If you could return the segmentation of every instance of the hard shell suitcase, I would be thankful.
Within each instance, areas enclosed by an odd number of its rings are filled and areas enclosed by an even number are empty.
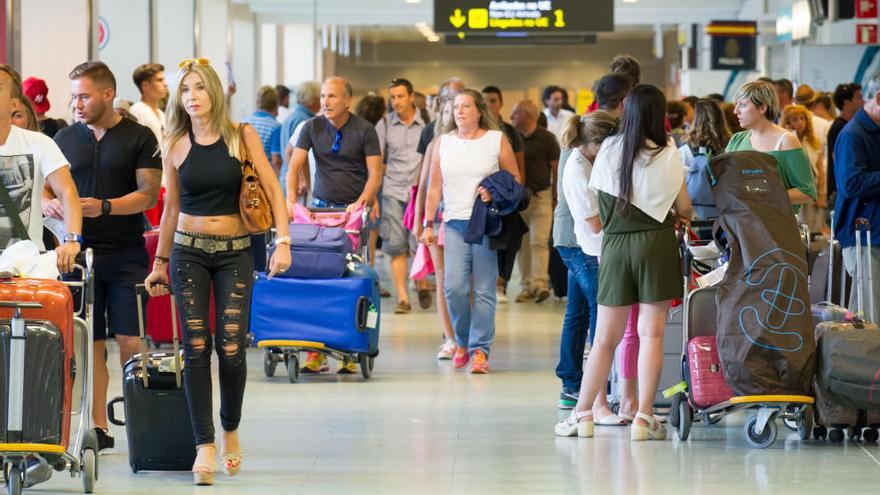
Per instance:
[[[265,274],[259,274],[253,290],[250,327],[256,342],[280,340],[316,342],[339,351],[377,354],[380,323],[380,300],[378,275],[370,266],[360,263],[350,263],[343,278],[335,279],[321,279],[267,278]]]
[[[182,366],[179,351],[176,311],[173,296],[169,296],[169,310],[172,314],[172,333],[173,353],[149,352],[145,340],[142,316],[140,322],[141,352],[127,361],[123,369],[123,397],[117,397],[107,405],[109,421],[125,428],[128,441],[130,467],[134,473],[145,470],[168,471],[189,471],[192,467],[196,454],[195,444],[185,390],[182,383]],[[125,414],[124,420],[117,419],[113,405],[123,402]],[[145,289],[140,284],[137,289],[140,294]],[[144,313],[139,303],[139,317]]]
[[[0,282],[0,369],[2,373],[0,380],[0,443],[61,445],[66,449],[69,444],[74,355],[73,299],[69,288],[60,281],[29,279],[7,279]],[[13,318],[19,309],[19,318]]]
[[[164,297],[149,298],[146,305],[146,333],[153,344],[157,347],[161,344],[172,343],[172,327],[170,318],[171,312],[169,295]],[[150,260],[150,265],[152,267],[158,245],[159,229],[145,232],[145,244]],[[210,327],[213,335],[216,327],[216,314],[213,294],[210,300]]]
[[[661,374],[654,400],[654,407],[671,407],[671,399],[664,396],[663,391],[681,382],[681,344],[683,328],[683,306],[678,306],[670,309],[667,319],[663,342],[663,358]],[[622,360],[618,355],[620,347],[618,347],[610,374],[608,396],[609,403],[620,404],[620,373],[619,366]]]
[[[814,326],[822,322],[852,320],[854,315],[845,307],[846,301],[846,289],[850,284],[850,280],[843,268],[842,253],[839,243],[835,242],[833,235],[833,218],[831,236],[828,244],[819,254],[813,265],[810,278],[811,309],[813,318]],[[839,286],[835,282],[835,273],[840,273],[841,277]]]
[[[714,336],[699,336],[693,338],[688,342],[687,351],[689,378],[688,388],[693,405],[699,408],[705,408],[719,404],[730,399],[734,394],[725,380],[717,350],[716,340]]]

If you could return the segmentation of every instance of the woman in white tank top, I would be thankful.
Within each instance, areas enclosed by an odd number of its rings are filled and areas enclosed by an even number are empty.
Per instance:
[[[430,246],[436,242],[433,220],[442,194],[445,243],[444,259],[446,268],[444,289],[455,334],[457,346],[452,363],[456,369],[463,369],[471,360],[471,372],[481,374],[489,372],[488,355],[493,340],[496,301],[495,286],[498,272],[496,252],[491,250],[488,237],[484,235],[480,244],[469,244],[464,241],[475,200],[478,196],[485,202],[491,202],[491,194],[479,185],[483,179],[502,169],[508,171],[521,183],[511,146],[491,116],[480,92],[465,88],[456,97],[454,103],[454,119],[440,137],[439,151],[432,160],[430,182],[427,197],[422,242]],[[473,304],[469,299],[473,282]]]

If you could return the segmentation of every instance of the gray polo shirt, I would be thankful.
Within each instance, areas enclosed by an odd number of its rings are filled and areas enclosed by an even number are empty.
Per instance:
[[[420,137],[426,125],[417,111],[411,124],[406,125],[395,112],[391,112],[376,124],[376,130],[380,144],[385,157],[386,167],[382,190],[382,195],[404,202],[408,201],[411,187],[417,183],[420,169],[421,157],[418,151]]]

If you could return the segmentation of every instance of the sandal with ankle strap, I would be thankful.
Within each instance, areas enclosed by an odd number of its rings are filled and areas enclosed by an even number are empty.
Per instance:
[[[234,476],[238,474],[240,470],[243,456],[242,452],[240,449],[239,451],[226,453],[221,456],[221,460],[224,473],[229,476]]]
[[[577,412],[573,409],[569,416],[560,422],[556,424],[555,430],[556,436],[566,437],[577,436],[583,438],[592,438],[594,435],[594,421],[592,417],[592,411]],[[590,415],[590,419],[586,418]]]
[[[667,431],[664,425],[654,417],[638,412],[634,418],[640,419],[646,422],[647,426],[641,425],[633,422],[631,426],[631,441],[662,440],[666,439]]]

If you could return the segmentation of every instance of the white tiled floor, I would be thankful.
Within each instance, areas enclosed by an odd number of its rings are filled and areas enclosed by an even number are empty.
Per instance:
[[[596,439],[557,438],[553,435],[559,384],[554,374],[564,302],[551,300],[541,303],[499,305],[497,338],[492,355],[492,374],[477,377],[451,370],[451,363],[433,360],[440,333],[433,310],[398,317],[385,311],[380,353],[372,380],[332,375],[303,378],[300,384],[289,384],[281,366],[277,378],[267,379],[262,372],[262,354],[254,348],[249,351],[249,378],[242,429],[245,458],[242,474],[232,479],[219,475],[214,488],[193,488],[189,473],[130,473],[124,430],[115,428],[119,453],[102,457],[98,494],[172,494],[195,493],[252,494],[548,494],[581,493],[638,495],[670,494],[795,493],[799,494],[872,493],[880,479],[880,446],[851,443],[836,445],[819,442],[801,443],[783,427],[775,447],[761,451],[749,449],[735,420],[733,426],[696,427],[690,442],[668,441],[630,444],[627,429],[601,429]],[[62,474],[29,493],[77,493],[81,484]],[[119,393],[119,371],[115,368],[112,393]]]

